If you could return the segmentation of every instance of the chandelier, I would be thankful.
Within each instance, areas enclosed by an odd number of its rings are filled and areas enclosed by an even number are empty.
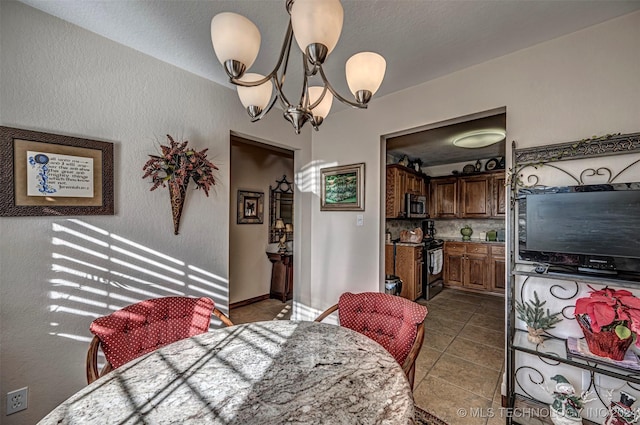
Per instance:
[[[382,56],[373,52],[360,52],[348,59],[345,68],[347,83],[354,97],[353,102],[338,94],[328,81],[323,68],[323,64],[336,45],[341,33],[344,13],[340,0],[286,0],[286,7],[290,17],[288,27],[277,63],[271,72],[266,76],[256,73],[245,73],[255,61],[260,47],[261,35],[256,25],[244,16],[229,12],[218,13],[211,21],[211,33],[213,48],[218,59],[223,66],[232,84],[236,85],[239,98],[254,123],[267,115],[278,99],[284,112],[284,116],[293,126],[298,135],[305,122],[310,122],[316,131],[330,111],[334,97],[342,102],[355,108],[366,108],[369,101],[381,84],[385,74],[386,62]],[[290,52],[294,35],[303,57],[303,78],[300,98],[297,103],[292,103],[283,92]],[[322,80],[320,85],[310,85],[311,78]]]

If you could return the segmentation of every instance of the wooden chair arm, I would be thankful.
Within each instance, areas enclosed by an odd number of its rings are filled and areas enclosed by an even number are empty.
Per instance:
[[[86,366],[86,375],[88,384],[90,384],[102,376],[103,376],[113,370],[112,366],[107,360],[101,371],[98,371],[98,353],[100,346],[100,339],[96,336],[94,336],[91,342],[87,353]]]
[[[404,371],[408,378],[412,389],[413,389],[413,381],[415,370],[415,361],[421,349],[424,340],[425,326],[423,321],[418,325],[416,338],[409,353],[406,358],[402,366],[403,371]]]
[[[87,353],[86,366],[86,373],[87,383],[90,384],[94,381],[99,378],[99,375],[97,367],[97,355],[99,347],[100,341],[97,336],[94,336],[91,342]]]
[[[336,304],[329,308],[325,311],[318,317],[313,321],[317,322],[320,322],[326,318],[328,316],[334,312],[338,309],[338,304]]]
[[[222,312],[216,308],[214,308],[213,313],[219,320],[221,320],[224,325],[228,327],[229,326],[234,326],[234,325],[228,317]]]

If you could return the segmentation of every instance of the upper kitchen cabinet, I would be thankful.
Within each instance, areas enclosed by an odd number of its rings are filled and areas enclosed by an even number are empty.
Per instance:
[[[430,212],[431,218],[493,218],[504,217],[505,211],[505,178],[504,171],[455,177],[432,178],[430,184]]]
[[[492,217],[505,217],[506,209],[506,178],[504,173],[492,175],[492,189],[493,193],[492,198],[493,201],[492,206]]]
[[[386,195],[385,212],[386,218],[406,218],[405,196],[407,193],[415,195],[427,195],[427,185],[423,175],[399,164],[392,164],[387,165],[386,176]]]
[[[433,178],[430,183],[430,214],[431,218],[454,218],[458,217],[458,177],[446,177],[444,178]]]
[[[491,216],[491,194],[491,177],[486,175],[478,175],[470,177],[463,177],[459,179],[460,193],[460,216],[464,218],[486,218]]]
[[[424,178],[422,176],[411,173],[406,173],[406,193],[417,195],[426,195],[426,187]]]

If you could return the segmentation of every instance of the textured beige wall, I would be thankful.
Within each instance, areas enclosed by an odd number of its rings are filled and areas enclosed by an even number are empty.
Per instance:
[[[87,327],[94,318],[141,299],[172,294],[209,295],[224,312],[228,306],[230,189],[229,184],[230,131],[236,132],[296,150],[301,161],[310,156],[310,131],[297,136],[277,112],[259,123],[250,123],[235,92],[14,1],[0,1],[0,125],[115,142],[115,216],[0,218],[0,394],[29,386],[29,409],[6,417],[4,398],[0,410],[0,422],[5,425],[34,424],[58,404],[85,385],[84,363],[90,334]],[[220,167],[218,183],[208,198],[200,191],[189,190],[181,220],[180,235],[174,236],[167,188],[149,192],[150,182],[142,180],[142,167],[149,155],[157,152],[159,142],[166,143],[166,133],[189,140],[192,147],[209,148],[209,157]],[[219,66],[212,51],[211,66]]]

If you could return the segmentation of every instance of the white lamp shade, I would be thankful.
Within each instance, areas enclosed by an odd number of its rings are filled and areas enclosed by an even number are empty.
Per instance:
[[[228,60],[235,60],[245,65],[246,69],[249,69],[257,57],[260,46],[261,40],[260,32],[254,23],[242,15],[228,12],[225,12],[215,15],[211,22],[211,35],[213,47],[217,57],[222,65]]]
[[[349,88],[354,95],[360,90],[366,90],[370,91],[372,95],[377,91],[381,84],[385,74],[386,66],[386,60],[380,55],[373,52],[361,52],[352,56],[346,63],[346,77]]]
[[[342,29],[344,12],[341,4],[339,0],[295,0],[291,9],[291,20],[295,38],[300,48],[304,53],[308,44],[319,43],[325,45],[328,50],[327,54],[331,53],[338,41]]]
[[[322,101],[316,107],[312,109],[313,115],[316,117],[320,117],[324,119],[328,115],[332,105],[333,97],[332,93],[328,89]],[[312,87],[309,87],[309,91],[310,105],[317,101],[321,95],[324,89],[323,87],[316,86]]]
[[[251,87],[246,87],[238,86],[237,89],[238,95],[242,104],[246,109],[250,106],[256,106],[261,109],[265,109],[271,99],[273,85],[271,80],[269,80],[259,86]],[[263,75],[255,73],[245,73],[240,79],[240,81],[251,82],[258,81],[265,78]]]

